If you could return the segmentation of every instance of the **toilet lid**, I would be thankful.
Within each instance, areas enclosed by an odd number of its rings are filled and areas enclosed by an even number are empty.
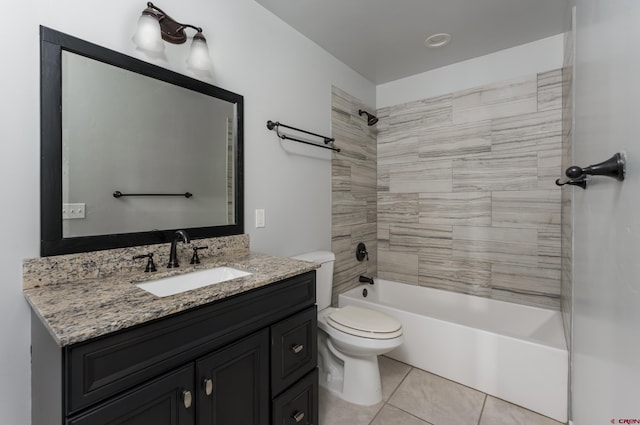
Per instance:
[[[328,316],[327,323],[334,328],[349,334],[370,338],[385,339],[394,338],[402,335],[402,326],[400,322],[394,318],[380,312],[351,305],[339,309]]]

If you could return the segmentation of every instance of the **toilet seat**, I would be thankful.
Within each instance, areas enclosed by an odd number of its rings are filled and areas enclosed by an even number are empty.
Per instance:
[[[402,326],[400,322],[394,318],[380,312],[351,305],[348,305],[333,312],[327,316],[327,324],[335,329],[348,334],[361,337],[375,339],[392,339],[402,335]]]

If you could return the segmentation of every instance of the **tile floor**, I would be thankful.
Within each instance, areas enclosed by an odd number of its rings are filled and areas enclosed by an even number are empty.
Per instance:
[[[465,386],[383,356],[379,358],[382,382],[383,401],[373,406],[360,406],[347,403],[322,388],[320,389],[319,412],[319,425],[561,425],[561,423],[546,417]]]

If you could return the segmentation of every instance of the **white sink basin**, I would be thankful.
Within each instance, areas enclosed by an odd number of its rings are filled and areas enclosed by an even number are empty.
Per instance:
[[[208,269],[160,279],[153,281],[136,284],[136,286],[159,297],[164,297],[211,285],[251,275],[251,273],[228,267],[219,267]]]

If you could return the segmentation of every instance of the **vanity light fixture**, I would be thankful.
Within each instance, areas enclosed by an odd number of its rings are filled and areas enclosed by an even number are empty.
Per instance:
[[[186,28],[191,28],[195,30],[187,63],[189,69],[200,75],[207,75],[211,73],[211,61],[205,37],[202,32],[202,28],[187,24],[180,23],[176,21],[151,2],[147,2],[147,8],[143,10],[138,22],[138,27],[132,39],[136,46],[152,58],[164,57],[164,44],[162,40],[174,44],[184,44],[187,39]]]

